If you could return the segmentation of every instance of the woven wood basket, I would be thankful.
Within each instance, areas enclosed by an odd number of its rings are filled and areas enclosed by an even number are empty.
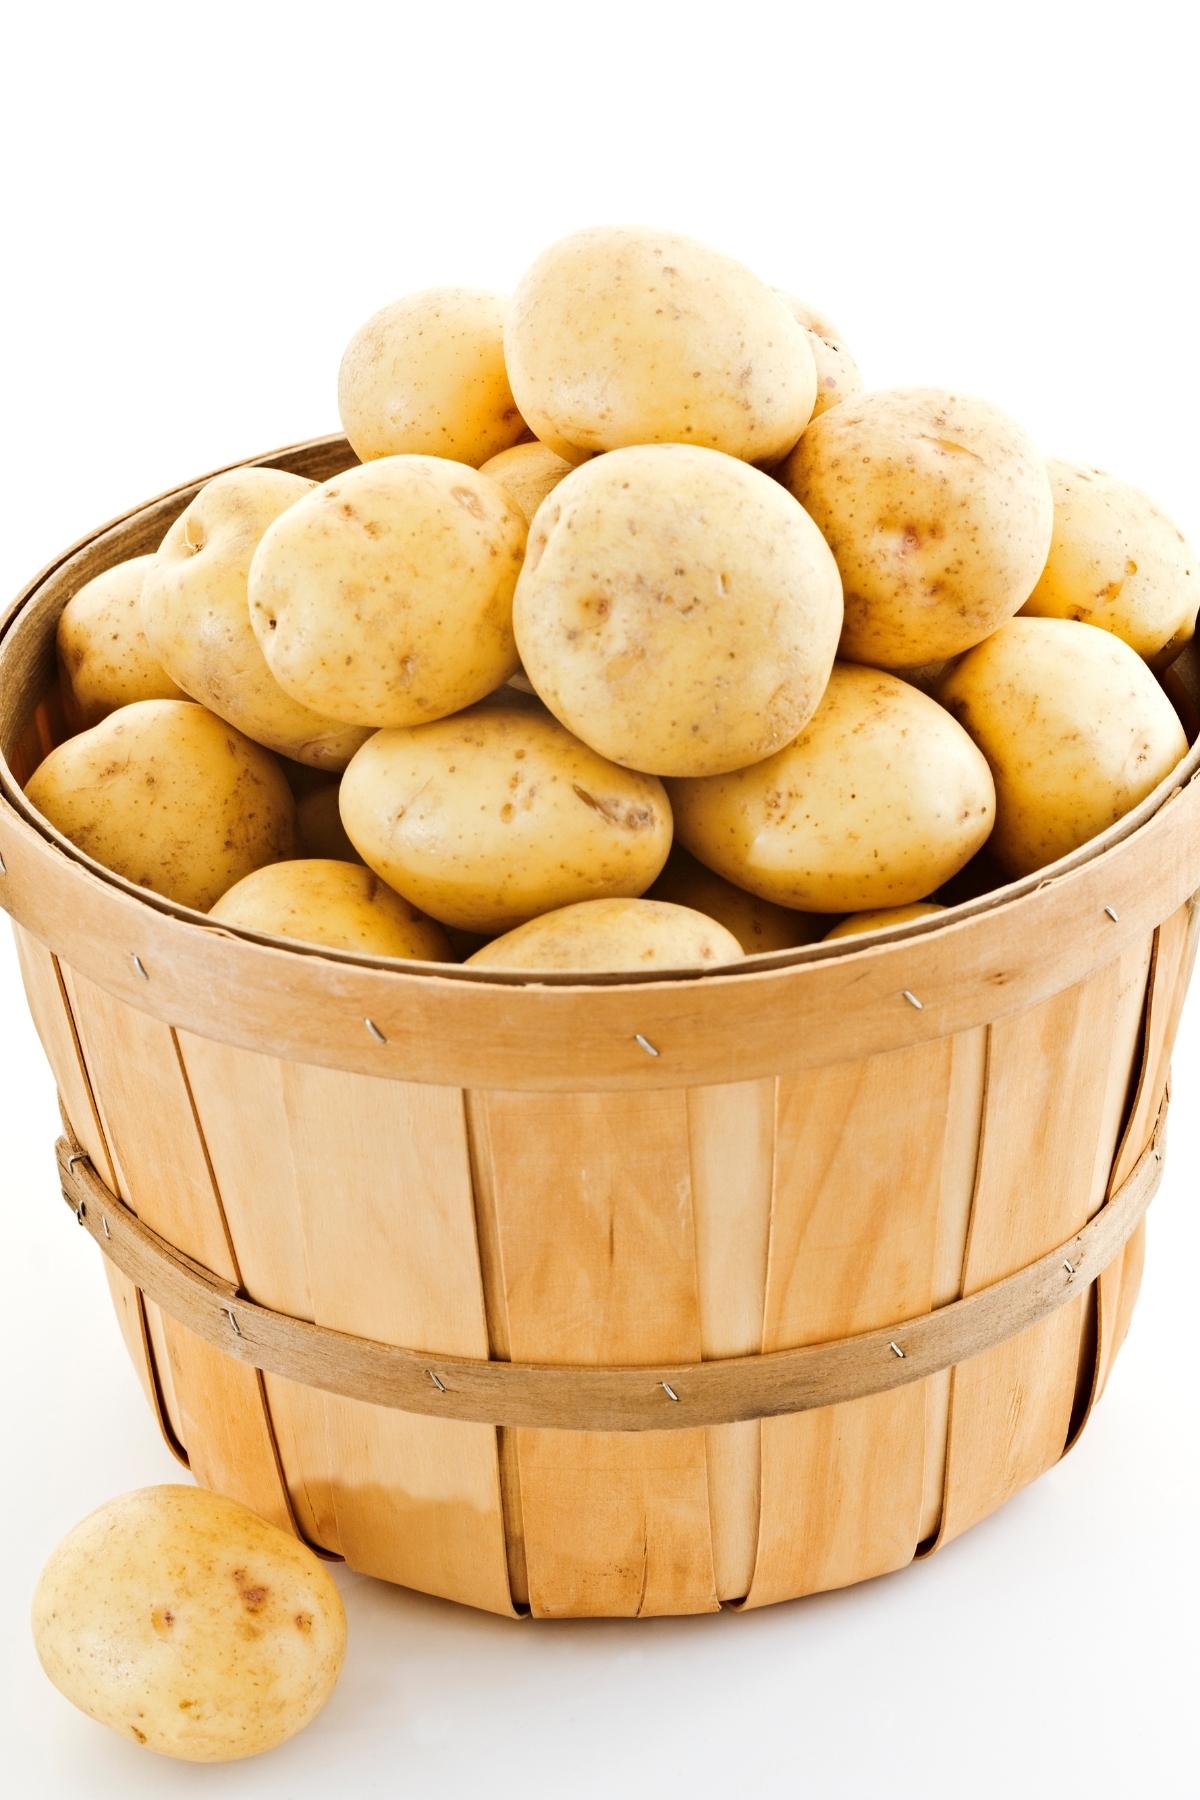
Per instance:
[[[955,1537],[1061,1458],[1086,1420],[1125,1334],[1141,1276],[1144,1210],[1158,1176],[1169,1057],[1192,960],[1200,869],[1200,750],[1134,814],[1053,870],[876,940],[771,954],[731,972],[577,981],[381,963],[230,932],[105,873],[60,838],[25,803],[21,785],[60,733],[53,659],[54,624],[68,596],[103,567],[153,548],[200,484],[190,484],[90,537],[37,578],[0,627],[0,901],[13,915],[29,1003],[64,1102],[61,1187],[101,1249],[124,1338],[164,1434],[195,1475],[368,1573],[493,1611],[547,1616],[688,1613],[769,1603],[891,1572]],[[324,479],[354,460],[332,437],[259,460]],[[1194,737],[1190,652],[1167,680]]]

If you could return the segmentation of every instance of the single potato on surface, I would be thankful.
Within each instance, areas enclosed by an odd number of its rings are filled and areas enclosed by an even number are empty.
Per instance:
[[[812,414],[818,384],[809,338],[784,299],[736,260],[680,234],[640,226],[585,229],[552,245],[527,271],[513,297],[505,324],[505,352],[516,403],[538,438],[551,445],[605,451],[632,444],[679,443],[707,446],[761,464],[780,460],[796,442]]]
[[[189,701],[149,700],[130,704],[50,752],[26,785],[27,799],[73,844],[110,870],[177,903],[206,910],[235,882],[255,869],[295,854],[295,809],[291,793],[276,758],[199,705]]]
[[[284,936],[371,956],[434,961],[453,960],[450,945],[442,928],[381,882],[374,872],[358,862],[306,858],[277,863],[247,875],[219,899],[209,914],[217,922],[269,935]]]
[[[988,849],[1008,874],[1026,875],[1065,856],[1124,816],[1159,784],[1187,752],[1187,740],[1177,714],[1145,663],[1120,639],[1092,625],[1060,619],[1018,618],[962,659],[942,685],[940,698],[987,756],[996,784],[996,825]]]
[[[882,930],[938,914],[946,910],[944,906],[934,903],[917,903],[913,905],[853,914],[825,933],[825,941],[833,941]]]
[[[851,664],[837,664],[816,716],[794,742],[764,762],[730,774],[670,783],[678,839],[692,854],[725,878],[775,903],[813,912],[843,913],[906,905],[923,898],[964,865],[987,838],[994,818],[994,791],[987,763],[964,730],[934,700],[887,673]]]
[[[512,628],[512,597],[525,546],[525,518],[498,483],[461,463],[421,454],[377,459],[324,482],[277,519],[263,537],[250,567],[250,616],[268,665],[281,686],[304,704],[361,727],[409,726],[450,715],[501,686],[519,665]]]
[[[356,849],[381,878],[432,917],[461,930],[492,934],[507,930],[541,913],[586,898],[641,895],[660,872],[671,844],[671,809],[661,782],[605,762],[534,704],[512,696],[511,703],[491,702],[431,725],[378,733],[357,754],[342,780],[342,820]]]
[[[1048,561],[1022,612],[1027,616],[1064,618],[1091,624],[1117,635],[1155,668],[1168,665],[1194,634],[1200,601],[1200,557],[1172,521],[1140,490],[1102,471],[1053,459],[1048,465],[1054,500],[1054,526]]]
[[[144,578],[155,557],[143,554],[118,564],[87,581],[66,604],[57,626],[57,648],[65,710],[73,730],[87,729],[121,706],[143,699],[182,699],[186,697],[151,649],[142,626],[140,600]]]
[[[526,428],[511,393],[503,354],[504,300],[496,294],[468,288],[438,287],[407,295],[376,312],[355,334],[343,355],[338,382],[339,412],[346,437],[361,461],[405,453],[436,455],[476,467],[518,441]]]
[[[1051,542],[1053,499],[1044,461],[1032,439],[1004,413],[983,400],[935,389],[904,389],[862,394],[826,411],[811,425],[780,473],[784,483],[814,518],[838,561],[844,587],[845,619],[840,655],[848,660],[898,670],[951,657],[982,641],[1020,609],[1041,574]]]
[[[467,965],[484,968],[600,972],[622,972],[726,964],[740,959],[744,953],[738,939],[715,920],[689,908],[645,898],[618,898],[586,901],[546,913],[496,939],[468,958]]]
[[[862,391],[864,384],[857,365],[835,328],[824,316],[794,296],[784,296],[793,314],[808,333],[817,373],[817,393],[812,415],[814,419],[841,401]]]
[[[711,775],[757,762],[794,738],[814,712],[829,676],[842,623],[840,580],[833,557],[813,522],[776,481],[746,463],[712,450],[676,444],[617,449],[571,472],[536,513],[514,603],[514,626],[525,673],[554,715],[597,752],[629,767],[664,775]]]
[[[169,530],[146,575],[141,598],[142,621],[155,652],[186,693],[260,744],[316,768],[343,768],[367,735],[363,730],[308,708],[282,689],[270,671],[250,621],[247,580],[252,559],[267,527],[316,486],[311,481],[277,469],[249,467],[226,472],[207,483]]]
[[[575,466],[546,445],[538,442],[518,444],[494,457],[481,466],[480,472],[500,483],[529,524],[544,499]]]
[[[645,897],[687,907],[716,920],[737,938],[747,956],[812,944],[823,936],[828,921],[824,915],[810,915],[770,903],[715,874],[679,846],[673,847],[663,872]]]
[[[49,1679],[77,1708],[127,1739],[169,1757],[196,1762],[222,1762],[256,1755],[285,1741],[310,1723],[333,1691],[345,1655],[346,1623],[340,1595],[324,1565],[301,1543],[234,1501],[196,1487],[164,1486],[135,1491],[104,1505],[74,1528],[53,1552],[41,1575],[33,1601],[33,1630],[38,1656]]]

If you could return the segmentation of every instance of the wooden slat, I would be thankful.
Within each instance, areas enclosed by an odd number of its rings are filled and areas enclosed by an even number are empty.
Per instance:
[[[702,1355],[707,1358],[756,1353],[762,1346],[774,1164],[776,1083],[770,1081],[688,1091],[687,1102]],[[760,1469],[760,1433],[756,1420],[708,1429],[706,1447],[713,1554],[718,1598],[723,1602],[744,1599],[752,1580],[758,1536]]]
[[[511,1357],[548,1363],[651,1363],[664,1357],[700,1356],[701,1341],[686,1099],[681,1092],[558,1097],[493,1092],[475,1099],[476,1161],[488,1160]],[[718,1606],[710,1524],[705,1435],[701,1430],[623,1434],[520,1429],[515,1435],[530,1608],[536,1616],[641,1615],[711,1611]]]
[[[247,1291],[257,1299],[260,1278],[281,1304],[334,1328],[428,1351],[486,1357],[487,1342],[462,1098],[457,1090],[410,1087],[247,1054],[202,1040],[183,1038],[182,1051],[219,1179]],[[338,1549],[357,1570],[497,1612],[511,1613],[495,1429],[416,1416],[330,1396],[312,1397],[325,1419],[319,1439],[315,1412],[288,1414],[302,1469],[316,1453],[313,1511],[331,1505]],[[304,1245],[305,1271],[294,1260],[296,1245]],[[293,1248],[281,1258],[274,1248],[286,1240]]]
[[[239,1278],[172,1030],[129,1007],[67,970],[64,980],[110,1154],[117,1193],[154,1229],[186,1254],[233,1282]],[[238,1499],[263,1516],[288,1529],[295,1525],[280,1472],[260,1374],[231,1360],[173,1320],[163,1318],[162,1327],[192,1471],[202,1484]]]
[[[1043,1255],[1088,1221],[1102,1202],[1140,1032],[1145,976],[1145,954],[1135,951],[1118,958],[1072,989],[991,1027],[980,1155],[962,1289],[973,1293]],[[937,1544],[957,1536],[1057,1461],[1065,1448],[1076,1396],[1081,1341],[1090,1301],[1083,1284],[1078,1299],[1009,1341],[958,1366],[953,1373],[943,1511]]]
[[[941,1170],[953,1069],[953,1044],[949,1041],[838,1066],[780,1084],[764,1348],[773,1349],[849,1335],[919,1315],[930,1308],[937,1249]],[[916,1385],[795,1417],[762,1421],[762,1494],[759,1545],[747,1605],[754,1606],[839,1586],[901,1567],[913,1557],[919,1539],[925,1471],[925,1384]]]

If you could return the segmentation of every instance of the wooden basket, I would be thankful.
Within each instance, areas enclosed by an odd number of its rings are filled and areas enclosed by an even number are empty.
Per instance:
[[[364,960],[230,932],[101,871],[31,812],[20,786],[57,736],[53,628],[66,598],[102,567],[153,548],[200,484],[192,483],[87,539],[36,580],[0,629],[0,902],[12,913],[29,1002],[70,1122],[61,1157],[63,1191],[101,1246],[124,1337],[164,1433],[195,1475],[367,1573],[494,1611],[548,1616],[692,1613],[790,1598],[894,1570],[954,1537],[1058,1460],[1083,1425],[1124,1336],[1139,1285],[1145,1205],[1156,1179],[1170,1051],[1192,960],[1200,869],[1200,753],[1103,838],[1039,876],[872,941],[773,953],[732,971],[578,981]],[[257,460],[324,478],[354,460],[340,438]],[[1184,711],[1187,658],[1170,678]]]

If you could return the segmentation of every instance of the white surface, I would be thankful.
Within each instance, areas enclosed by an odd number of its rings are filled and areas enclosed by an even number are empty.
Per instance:
[[[449,280],[507,285],[543,243],[578,224],[632,218],[677,225],[725,245],[836,317],[872,382],[962,383],[1010,407],[1052,451],[1085,457],[1141,481],[1200,538],[1195,316],[1194,67],[1160,7],[829,7],[566,5],[488,8],[38,6],[10,21],[0,128],[6,178],[2,238],[14,276],[4,291],[1,594],[102,518],[218,463],[331,428],[341,344],[366,313],[404,289]],[[1152,1214],[1149,1272],[1130,1344],[1082,1445],[1061,1468],[933,1562],[860,1590],[754,1615],[632,1625],[511,1625],[347,1577],[352,1649],[338,1694],[307,1735],[267,1759],[214,1775],[152,1759],[75,1715],[39,1675],[24,1620],[36,1571],[61,1532],[113,1492],[174,1476],[126,1362],[94,1251],[64,1220],[52,1173],[53,1098],[5,944],[0,944],[0,1084],[7,1466],[0,1521],[5,1772],[17,1796],[174,1796],[219,1788],[222,1796],[609,1796],[941,1796],[1195,1795],[1197,1540],[1196,1287],[1200,1005],[1184,1021],[1168,1177]]]

